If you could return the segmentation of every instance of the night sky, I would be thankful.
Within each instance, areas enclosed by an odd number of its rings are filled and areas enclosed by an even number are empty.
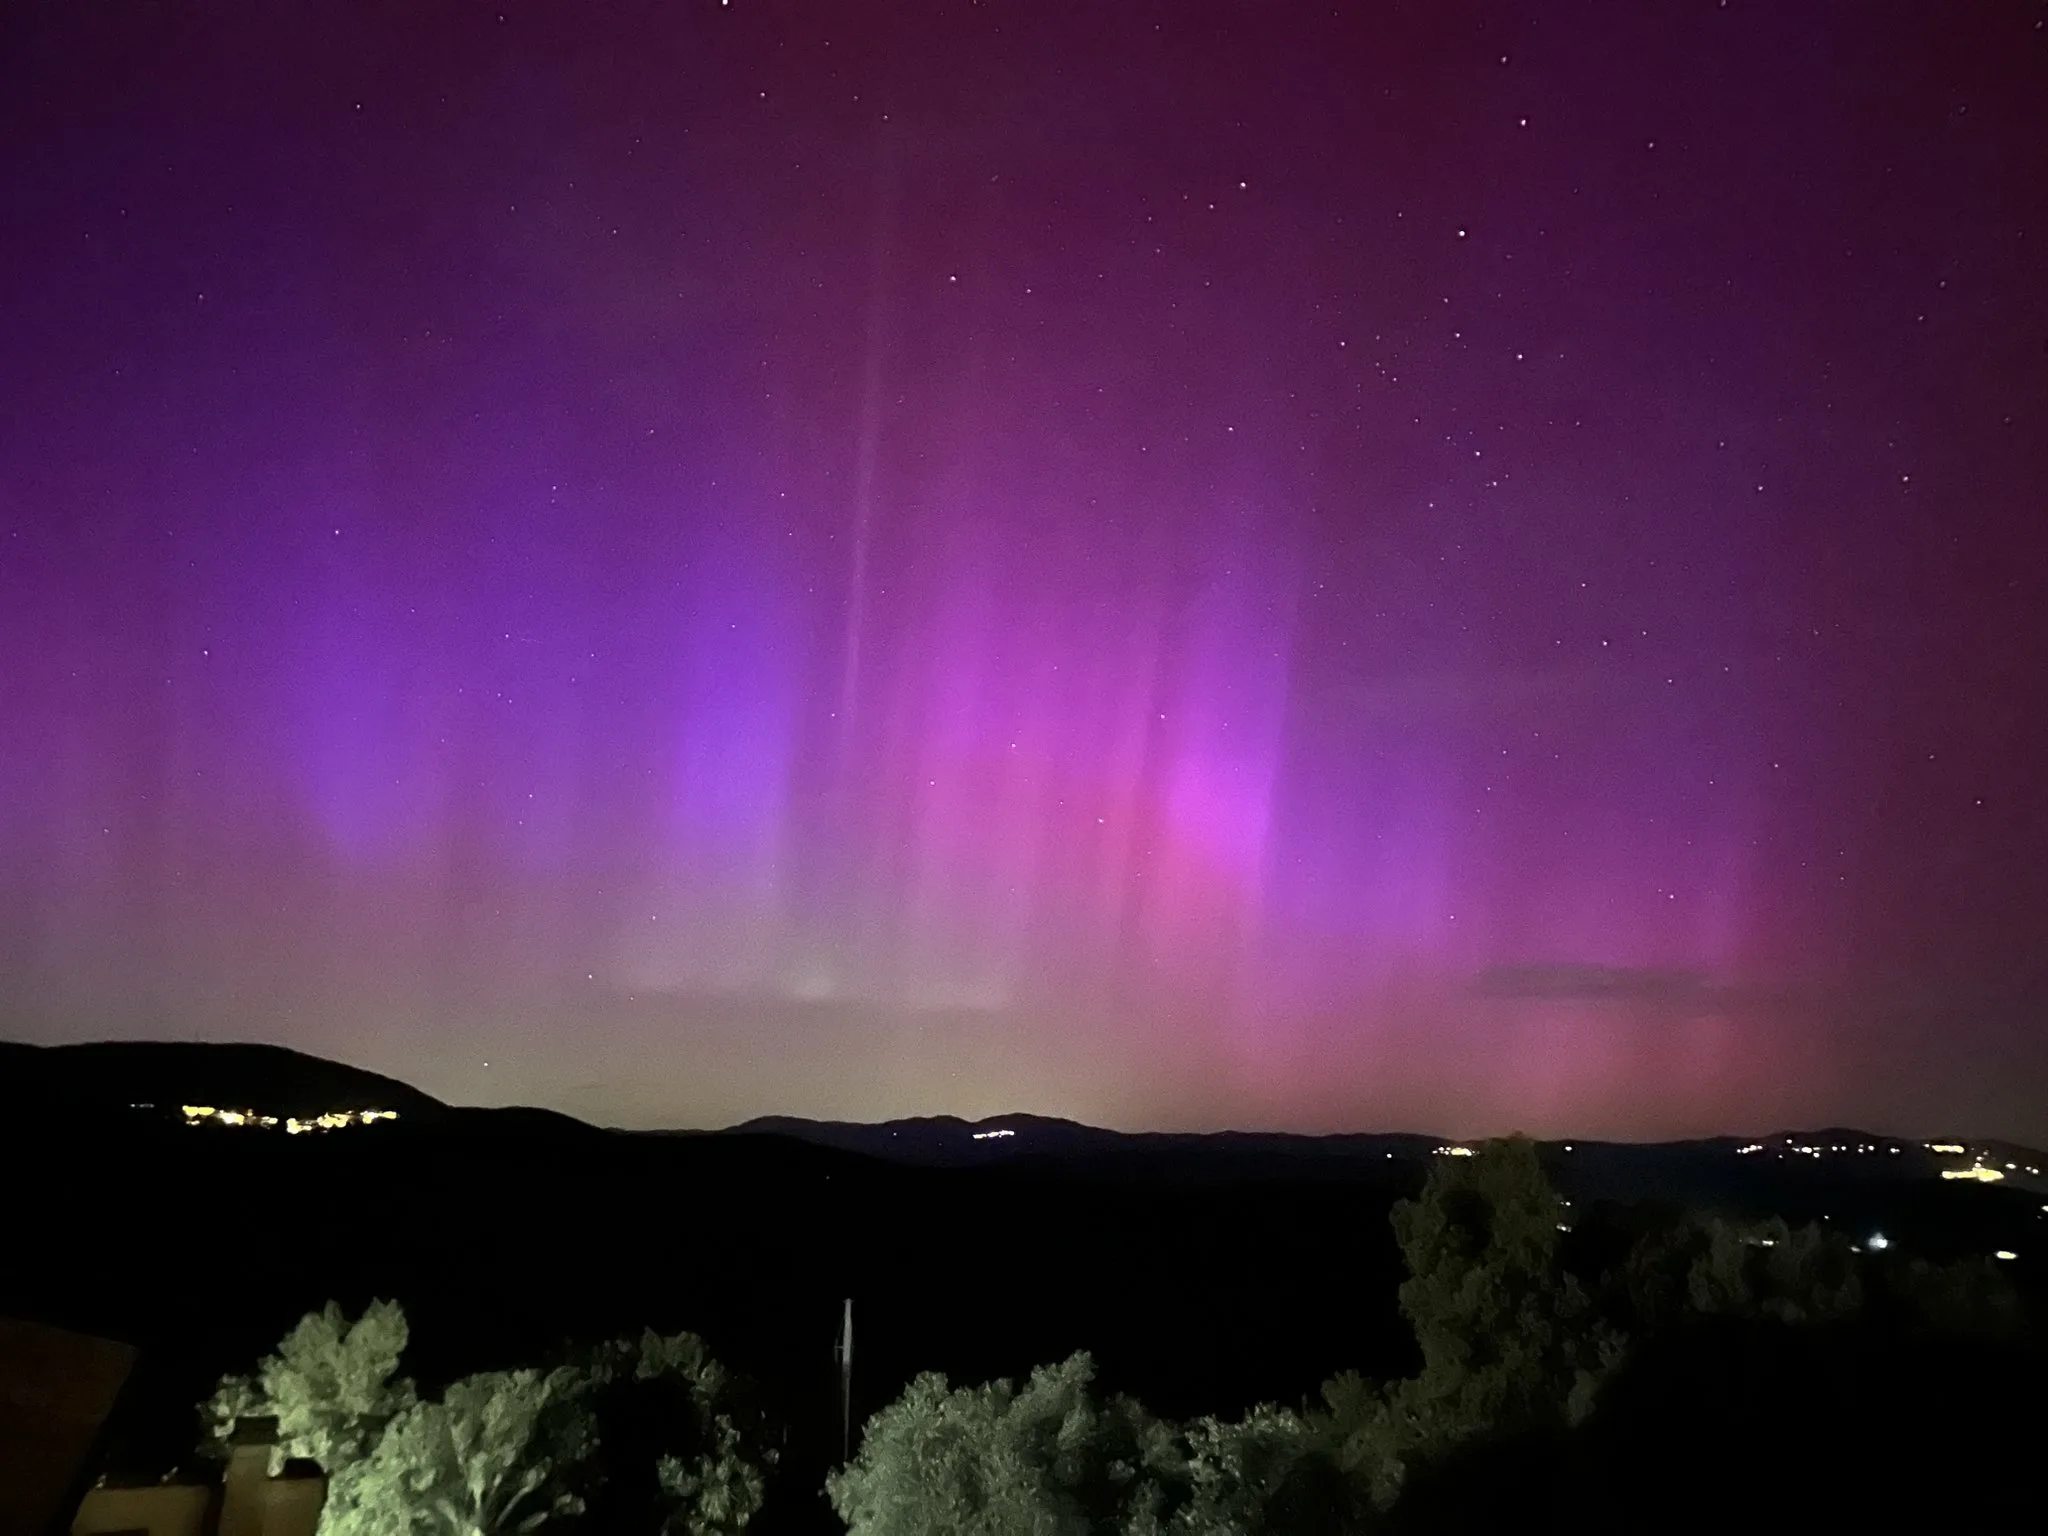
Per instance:
[[[2042,3],[1731,0],[857,0],[19,1],[0,18],[0,1024],[9,1037],[270,1039],[397,1075],[461,1103],[537,1102],[621,1126],[1029,1110],[1114,1126],[1664,1136],[1825,1123],[2048,1140],[2048,18]]]

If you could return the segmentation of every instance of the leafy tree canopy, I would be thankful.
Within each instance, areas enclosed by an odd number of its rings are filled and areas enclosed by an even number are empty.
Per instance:
[[[1542,1169],[1534,1144],[1519,1136],[1481,1145],[1472,1156],[1437,1160],[1419,1197],[1395,1204],[1391,1219],[1410,1274],[1399,1290],[1401,1308],[1415,1330],[1424,1361],[1418,1376],[1377,1388],[1352,1374],[1325,1385],[1326,1424],[1340,1444],[1342,1463],[1367,1481],[1382,1508],[1397,1496],[1411,1461],[1442,1456],[1472,1438],[1578,1423],[1588,1414],[1599,1385],[1623,1356],[1624,1339],[1594,1316],[1583,1287],[1561,1264],[1561,1242],[1567,1208]]]
[[[579,1361],[598,1427],[598,1453],[589,1466],[589,1500],[593,1525],[602,1530],[662,1536],[728,1536],[744,1529],[761,1507],[765,1493],[764,1467],[775,1460],[772,1450],[751,1458],[731,1407],[729,1376],[693,1333],[664,1336],[647,1329],[638,1340],[615,1340],[585,1353]]]
[[[344,1468],[332,1481],[320,1525],[320,1536],[513,1536],[581,1512],[584,1504],[568,1483],[593,1448],[596,1434],[585,1398],[586,1380],[571,1368],[482,1373],[451,1384],[440,1401],[413,1404],[389,1423],[370,1454]]]
[[[1080,1536],[1156,1520],[1167,1499],[1166,1483],[1181,1471],[1182,1461],[1171,1430],[1126,1397],[1098,1404],[1090,1390],[1095,1367],[1083,1352],[1056,1366],[1039,1367],[1020,1391],[1007,1381],[952,1390],[943,1375],[923,1374],[892,1404],[870,1419],[854,1462],[828,1479],[828,1496],[854,1536]]]
[[[1234,1422],[1204,1416],[1186,1426],[1182,1463],[1174,1491],[1178,1504],[1164,1520],[1144,1509],[1126,1526],[1126,1536],[1252,1536],[1268,1532],[1290,1536],[1337,1536],[1360,1529],[1370,1518],[1371,1509],[1334,1455],[1332,1441],[1315,1419],[1288,1409],[1262,1404]]]
[[[249,1418],[275,1418],[278,1435],[273,1471],[287,1458],[309,1458],[331,1474],[368,1453],[388,1423],[417,1400],[413,1383],[394,1374],[409,1337],[404,1311],[395,1301],[373,1301],[360,1318],[350,1323],[336,1301],[302,1319],[281,1341],[277,1351],[260,1362],[254,1375],[225,1377],[202,1409],[208,1450],[223,1454],[238,1421]]]
[[[728,1376],[694,1334],[656,1335],[601,1344],[552,1369],[488,1372],[456,1381],[436,1400],[422,1400],[412,1382],[394,1376],[409,1335],[401,1307],[380,1300],[352,1324],[335,1302],[303,1319],[251,1376],[226,1378],[202,1409],[212,1447],[224,1447],[238,1419],[275,1417],[280,1438],[273,1463],[298,1456],[316,1461],[330,1477],[321,1536],[509,1536],[548,1525],[577,1525],[619,1536],[730,1536],[744,1529],[763,1503],[767,1454],[751,1458],[726,1403]]]

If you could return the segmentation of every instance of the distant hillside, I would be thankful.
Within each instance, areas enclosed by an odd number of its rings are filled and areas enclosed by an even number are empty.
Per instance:
[[[1385,1162],[1410,1164],[1449,1144],[1445,1138],[1409,1133],[1296,1134],[1275,1132],[1125,1133],[1021,1113],[971,1122],[951,1116],[922,1117],[868,1124],[762,1116],[715,1135],[774,1135],[908,1166],[958,1169],[1020,1165],[1101,1172],[1185,1169],[1291,1176],[1337,1175]],[[1786,1131],[1753,1138],[1729,1136],[1659,1143],[1556,1141],[1543,1143],[1546,1160],[1564,1186],[1587,1198],[1722,1200],[1787,1162],[1837,1180],[1934,1180],[1944,1171],[1989,1165],[2007,1189],[2048,1191],[2048,1155],[2007,1143],[1965,1138],[1928,1143],[1840,1127],[1809,1131]]]
[[[0,1069],[10,1100],[28,1110],[71,1113],[123,1110],[134,1105],[155,1105],[170,1110],[185,1104],[252,1110],[279,1116],[308,1117],[330,1112],[371,1109],[394,1110],[407,1119],[436,1119],[450,1114],[448,1106],[398,1080],[275,1045],[201,1042],[122,1042],[51,1046],[0,1042]]]
[[[1417,1158],[1443,1143],[1441,1138],[1409,1133],[1368,1133],[1329,1135],[1226,1131],[1202,1133],[1118,1132],[1062,1119],[1014,1113],[971,1122],[952,1116],[921,1117],[867,1124],[772,1116],[748,1121],[721,1134],[777,1135],[905,1164],[934,1167],[971,1167],[1019,1162],[1139,1161],[1200,1159],[1311,1164]]]
[[[200,1042],[115,1042],[45,1047],[0,1041],[0,1079],[14,1117],[113,1115],[126,1120],[140,1104],[172,1116],[186,1103],[300,1118],[348,1110],[396,1110],[402,1127],[464,1137],[575,1139],[616,1135],[554,1111],[534,1108],[475,1109],[451,1106],[390,1077],[274,1045]],[[954,1116],[917,1117],[870,1124],[774,1116],[756,1118],[721,1131],[653,1133],[719,1143],[777,1139],[927,1170],[1026,1167],[1049,1171],[1210,1177],[1349,1177],[1375,1164],[1416,1164],[1447,1144],[1444,1137],[1402,1132],[1317,1135],[1270,1132],[1119,1132],[1052,1117],[1014,1113],[971,1122]],[[2048,1192],[2048,1156],[2027,1147],[1986,1140],[1911,1141],[1848,1127],[1663,1143],[1549,1142],[1544,1152],[1561,1182],[1583,1197],[1718,1199],[1775,1166],[1824,1171],[1832,1178],[1932,1180],[1973,1168],[1992,1169],[2005,1189]]]

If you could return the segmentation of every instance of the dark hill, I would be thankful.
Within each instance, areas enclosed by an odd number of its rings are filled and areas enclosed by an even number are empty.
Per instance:
[[[528,1106],[496,1107],[443,1107],[436,1116],[413,1117],[413,1129],[423,1126],[435,1132],[500,1140],[515,1139],[542,1142],[572,1140],[588,1141],[613,1137],[618,1134],[558,1111]]]
[[[753,1119],[723,1133],[779,1136],[904,1164],[955,1168],[1066,1164],[1101,1172],[1144,1166],[1230,1164],[1263,1172],[1328,1165],[1410,1160],[1425,1156],[1442,1138],[1404,1133],[1316,1135],[1260,1132],[1119,1132],[1052,1117],[1013,1113],[972,1122],[951,1116],[919,1117],[869,1124],[775,1116]]]
[[[254,1111],[272,1115],[305,1117],[332,1111],[388,1109],[410,1120],[434,1120],[450,1113],[447,1105],[397,1080],[274,1045],[236,1043],[123,1041],[54,1046],[0,1042],[0,1072],[12,1101],[32,1112],[68,1114],[118,1111],[147,1104],[171,1112],[184,1103]]]

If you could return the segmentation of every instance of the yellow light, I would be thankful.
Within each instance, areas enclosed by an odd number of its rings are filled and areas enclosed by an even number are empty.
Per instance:
[[[1995,1259],[2003,1261],[2012,1261],[2017,1257],[2016,1253],[2010,1250],[1996,1250],[1993,1256]]]

